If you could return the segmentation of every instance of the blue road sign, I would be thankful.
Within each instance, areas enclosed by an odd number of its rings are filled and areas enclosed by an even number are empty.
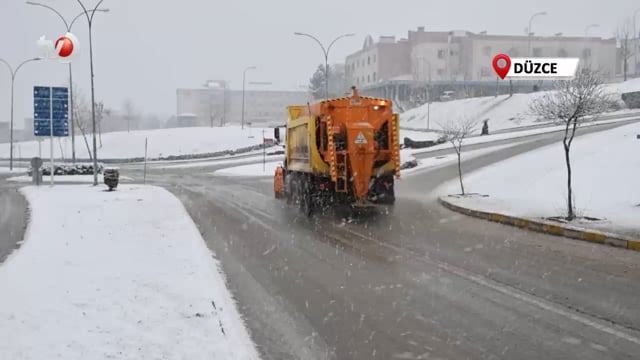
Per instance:
[[[64,87],[46,87],[34,86],[34,136],[51,136],[51,127],[53,124],[53,136],[61,137],[69,135],[68,126],[69,98],[68,88]]]

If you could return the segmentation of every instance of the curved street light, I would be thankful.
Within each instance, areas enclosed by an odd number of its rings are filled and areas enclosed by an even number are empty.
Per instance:
[[[250,66],[246,68],[245,68],[243,72],[243,79],[242,96],[242,100],[241,121],[241,129],[244,129],[245,107],[245,93],[246,73],[249,70],[257,69],[256,68],[255,66]]]
[[[72,161],[75,165],[76,160],[75,143],[75,121],[73,113],[73,89],[72,70],[72,66],[71,62],[68,63],[69,79],[69,93],[70,109],[69,116],[71,124],[71,134],[72,156]],[[67,21],[61,13],[54,8],[46,4],[31,1],[27,1],[26,4],[30,5],[43,7],[53,12],[61,19],[65,26],[67,32],[71,32],[73,26],[77,19],[86,14],[83,12],[77,15],[73,18],[71,22],[67,22]],[[94,12],[109,12],[109,9],[95,9]]]
[[[80,0],[77,0],[83,10],[88,22],[89,36],[89,47],[90,63],[91,85],[92,120],[93,165],[93,174],[94,180],[93,185],[98,186],[97,176],[98,172],[97,165],[97,154],[96,131],[96,108],[94,86],[93,52],[92,51],[92,27],[93,17],[96,11],[104,0],[100,0],[95,6],[90,15],[88,10]]]
[[[34,61],[42,60],[37,57],[25,60],[18,65],[14,70],[10,64],[5,60],[0,58],[0,62],[4,63],[8,68],[11,74],[11,100],[10,106],[11,110],[10,121],[10,171],[13,170],[13,138],[14,116],[14,90],[15,78],[17,73],[24,64]]]
[[[308,37],[314,40],[321,48],[323,52],[325,61],[325,98],[329,98],[328,85],[329,77],[328,60],[329,52],[332,46],[340,39],[347,37],[355,36],[355,33],[347,33],[339,36],[332,40],[328,47],[325,48],[321,41],[315,37],[309,34],[305,33],[298,32],[294,32],[294,35]]]
[[[528,35],[528,43],[527,56],[532,56],[530,55],[531,49],[531,37],[533,33],[532,30],[532,22],[535,17],[540,16],[547,15],[547,11],[541,11],[543,12],[538,12],[533,14],[530,18],[529,20],[529,24],[527,29]]]

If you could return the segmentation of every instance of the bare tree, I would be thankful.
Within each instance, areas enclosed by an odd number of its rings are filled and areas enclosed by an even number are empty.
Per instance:
[[[585,117],[597,115],[611,107],[614,102],[613,98],[604,90],[602,76],[598,70],[583,68],[577,72],[573,79],[556,81],[554,85],[555,91],[546,92],[534,100],[530,105],[531,112],[546,119],[558,122],[564,126],[563,146],[567,171],[567,220],[572,220],[576,218],[572,190],[572,174],[570,156],[571,145],[579,125],[584,121]]]
[[[459,120],[450,120],[444,124],[440,124],[444,137],[452,144],[457,156],[458,172],[461,190],[461,194],[465,196],[465,192],[462,177],[461,160],[461,156],[464,139],[470,136],[475,129],[478,123],[476,119],[469,117],[465,117]]]
[[[103,146],[101,137],[102,129],[102,125],[103,115],[105,111],[104,107],[104,103],[101,101],[94,104],[95,108],[96,119],[98,130],[100,149]]]
[[[633,35],[631,29],[630,20],[626,19],[621,25],[619,25],[616,31],[616,37],[619,47],[619,51],[622,62],[622,70],[624,78],[624,81],[626,81],[628,76],[628,64],[630,57],[634,54],[633,50]]]
[[[92,160],[92,152],[86,135],[86,131],[88,124],[90,120],[90,116],[91,112],[89,108],[88,101],[82,92],[79,86],[74,84],[73,89],[74,94],[73,97],[73,109],[72,107],[74,121],[76,125],[80,131],[87,149],[87,153],[89,154],[89,159]]]

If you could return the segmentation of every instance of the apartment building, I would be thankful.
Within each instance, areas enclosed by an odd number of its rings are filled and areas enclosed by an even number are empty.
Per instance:
[[[576,57],[581,59],[580,66],[587,66],[601,70],[608,81],[615,81],[622,76],[621,60],[616,38],[605,39],[597,37],[574,37],[561,35],[547,36],[496,35],[484,33],[474,33],[464,30],[455,30],[442,32],[426,31],[424,27],[420,27],[408,32],[408,37],[397,40],[392,36],[382,36],[375,43],[371,36],[367,36],[361,49],[346,57],[345,63],[350,81],[361,88],[364,94],[388,97],[402,101],[411,96],[412,88],[429,84],[441,90],[454,90],[463,87],[468,91],[473,88],[490,89],[495,93],[497,77],[492,68],[492,61],[495,54],[504,53],[514,57],[534,56],[539,57]],[[533,91],[534,87],[530,82],[521,81],[516,84],[518,91]],[[633,75],[636,69],[633,56],[628,63],[628,74]]]

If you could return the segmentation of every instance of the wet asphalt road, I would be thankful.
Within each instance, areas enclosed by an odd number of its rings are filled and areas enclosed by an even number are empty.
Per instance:
[[[166,187],[182,200],[209,246],[221,262],[229,284],[264,359],[637,359],[640,355],[640,253],[529,232],[456,214],[438,206],[431,191],[456,176],[456,166],[448,165],[407,176],[397,184],[397,204],[384,212],[352,215],[342,210],[306,218],[273,197],[272,179],[224,178],[206,174],[215,169],[149,169],[148,182]],[[529,142],[465,162],[463,168],[467,172],[537,147],[559,141],[559,133],[528,137]],[[139,167],[121,167],[123,175],[141,179]],[[431,157],[451,152],[446,150],[420,156]],[[583,134],[617,125],[582,130]]]
[[[398,182],[397,204],[386,212],[352,215],[342,211],[317,215],[308,220],[274,197],[271,179],[220,178],[206,174],[216,167],[197,170],[150,170],[149,181],[166,187],[182,200],[209,245],[221,261],[230,286],[265,359],[634,359],[640,355],[640,253],[533,233],[456,214],[439,206],[430,191],[456,176],[456,167],[448,165],[409,176]],[[559,133],[531,137],[523,144],[464,163],[465,172],[559,140]],[[437,156],[448,152],[444,151],[421,156]]]

